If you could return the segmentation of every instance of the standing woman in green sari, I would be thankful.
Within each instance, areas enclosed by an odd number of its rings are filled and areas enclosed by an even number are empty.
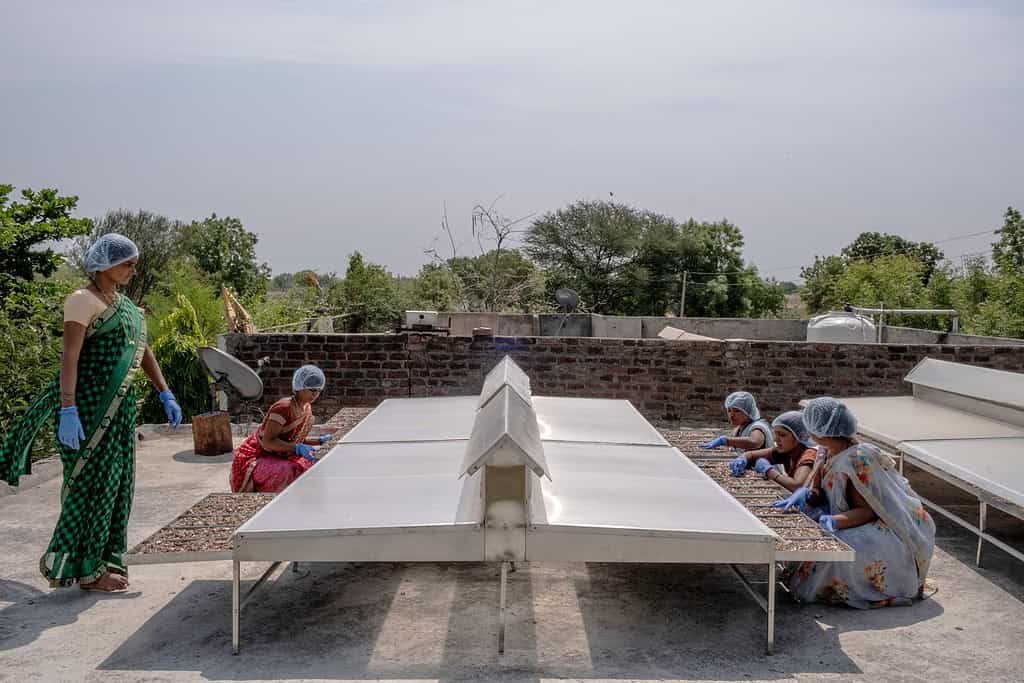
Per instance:
[[[156,359],[147,344],[145,320],[139,309],[116,289],[133,277],[140,252],[127,237],[112,233],[101,236],[87,251],[82,263],[91,280],[90,285],[71,294],[65,302],[63,355],[60,373],[29,408],[0,446],[0,476],[14,486],[23,473],[37,431],[56,415],[59,449],[64,470],[60,517],[49,545],[40,561],[40,570],[54,588],[79,583],[81,588],[108,591],[124,590],[128,586],[127,568],[123,560],[127,542],[127,526],[134,490],[136,399],[134,377],[140,366],[158,389],[170,424],[176,428],[181,420],[181,409],[167,386]]]

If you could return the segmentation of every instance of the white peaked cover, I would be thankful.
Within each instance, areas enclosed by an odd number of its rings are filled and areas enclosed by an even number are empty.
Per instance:
[[[530,404],[532,395],[529,376],[507,355],[486,375],[477,407],[481,408],[496,395],[503,386],[509,386],[525,403]]]
[[[502,467],[524,465],[539,476],[546,476],[550,479],[535,413],[531,405],[527,403],[509,386],[505,385],[477,412],[470,438],[467,445],[459,476],[471,475],[486,464]]]
[[[1006,406],[1018,411],[1024,410],[1024,374],[981,367],[929,358],[925,358],[914,367],[905,377],[905,381],[914,385],[915,395],[920,387],[964,396]]]

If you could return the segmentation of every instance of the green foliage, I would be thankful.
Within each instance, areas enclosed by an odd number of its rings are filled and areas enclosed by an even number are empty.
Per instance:
[[[24,411],[60,370],[63,341],[62,331],[63,319],[62,299],[71,291],[69,287],[57,285],[45,300],[37,291],[33,307],[16,307],[18,311],[16,317],[0,307],[0,354],[8,361],[0,364],[0,440],[5,435]],[[54,454],[55,443],[49,430],[44,428],[35,442],[32,460]]]
[[[872,261],[883,256],[896,255],[905,255],[915,260],[922,266],[919,272],[923,284],[927,285],[933,273],[944,257],[942,252],[929,242],[914,242],[897,235],[874,232],[863,232],[849,245],[842,250],[841,255],[850,263]]]
[[[1021,213],[1012,207],[1008,207],[1004,215],[1004,225],[995,232],[1000,236],[998,241],[993,244],[993,259],[999,271],[1005,274],[1020,273],[1024,268],[1024,219],[1022,219]]]
[[[727,221],[699,222],[691,219],[681,224],[667,217],[612,202],[580,201],[556,212],[544,215],[532,224],[525,240],[527,253],[545,268],[549,291],[566,285],[578,291],[585,307],[596,312],[630,315],[661,315],[678,309],[684,271],[688,273],[685,311],[686,315],[755,316],[781,312],[784,303],[779,286],[762,281],[755,269],[745,266],[742,255],[743,237],[738,228]]]
[[[383,331],[391,329],[400,316],[398,292],[394,278],[380,265],[366,261],[357,250],[350,258],[345,278],[328,293],[328,300],[333,304],[340,306],[347,316],[344,320],[345,330],[351,332],[362,332]]]
[[[59,371],[62,351],[63,299],[73,288],[72,283],[50,280],[64,261],[53,249],[40,248],[47,243],[86,234],[92,225],[89,220],[70,217],[78,198],[60,196],[54,188],[35,191],[26,188],[21,191],[22,201],[8,201],[14,187],[0,184],[0,354],[7,361],[0,364],[0,438],[5,434],[45,386]],[[55,448],[51,438],[39,438],[32,458],[52,454]]]
[[[814,263],[801,272],[807,283],[801,297],[811,312],[839,308],[844,302],[868,307],[907,308],[954,308],[961,314],[960,331],[969,334],[1015,337],[1024,337],[1024,223],[1019,212],[1012,207],[1005,211],[1003,227],[996,231],[1000,239],[993,244],[994,267],[990,267],[982,256],[965,259],[962,270],[941,263],[942,255],[931,243],[914,243],[897,236],[864,232],[838,256],[816,257]],[[887,324],[934,329],[949,329],[949,321],[935,316],[886,316]]]
[[[185,232],[185,249],[198,268],[209,275],[213,284],[218,287],[223,286],[229,287],[241,297],[261,296],[266,292],[271,271],[267,265],[257,263],[255,249],[258,239],[255,233],[245,230],[240,220],[232,217],[218,217],[215,213],[202,221],[193,221]]]
[[[418,274],[409,281],[407,291],[401,282],[403,307],[407,310],[425,310],[448,311],[466,310],[463,303],[465,296],[462,280],[449,266],[435,263],[429,263],[422,266]]]
[[[552,287],[572,287],[578,292],[584,305],[594,312],[614,313],[622,312],[637,280],[637,257],[645,232],[651,224],[670,219],[614,202],[580,200],[554,212],[545,214],[532,223],[524,240],[526,253],[538,264],[558,275],[559,281],[548,280]]]
[[[208,377],[197,356],[197,348],[207,343],[199,324],[195,309],[187,297],[179,295],[176,299],[177,306],[160,319],[159,326],[162,332],[151,345],[166,381],[182,408],[184,422],[190,421],[192,416],[211,410],[211,400]],[[166,415],[154,386],[141,373],[138,377],[140,396],[142,402],[141,421],[149,423],[166,423]]]
[[[453,258],[448,261],[448,293],[452,296],[457,296],[463,310],[495,312],[527,312],[537,307],[544,298],[543,276],[537,267],[517,250],[505,248],[501,250],[493,249],[479,256]]]
[[[145,210],[131,211],[119,209],[107,212],[105,216],[96,220],[90,235],[76,240],[75,244],[69,251],[69,258],[76,266],[80,267],[88,247],[101,236],[112,232],[126,236],[134,242],[139,250],[139,259],[136,268],[136,275],[121,291],[138,304],[143,305],[165,275],[172,260],[181,254],[182,223]]]
[[[27,188],[21,190],[22,201],[9,201],[12,185],[0,185],[0,309],[15,317],[31,317],[58,297],[58,290],[54,283],[38,281],[38,277],[46,278],[54,274],[63,261],[62,257],[49,248],[39,248],[44,244],[86,234],[92,228],[89,219],[72,218],[70,214],[76,207],[78,198],[74,196],[60,196],[56,189],[44,189],[37,192]]]
[[[162,337],[166,331],[163,326],[165,320],[173,319],[172,313],[180,306],[178,298],[185,297],[195,312],[201,338],[209,345],[215,343],[216,336],[226,330],[223,302],[221,295],[205,274],[201,272],[190,262],[183,258],[177,258],[169,264],[162,280],[148,298],[146,311],[148,330],[151,339]]]
[[[896,262],[901,268],[909,261],[913,262],[916,275],[922,288],[927,287],[944,257],[942,252],[929,242],[913,242],[897,235],[874,232],[864,232],[842,250],[839,256],[816,257],[813,264],[802,269],[801,276],[806,283],[802,293],[803,300],[810,312],[815,313],[837,309],[845,303],[856,303],[844,297],[852,296],[861,300],[869,300],[878,294],[877,290],[871,288],[871,279],[862,268],[849,281],[864,280],[868,288],[863,292],[837,291],[837,283],[848,270],[857,266],[868,265],[886,258],[900,256],[906,259]],[[896,307],[899,305],[885,301],[886,307]],[[878,302],[869,305],[877,306]]]
[[[836,283],[846,270],[846,262],[844,258],[837,256],[820,257],[816,256],[813,265],[801,269],[801,276],[805,281],[805,286],[801,293],[803,302],[811,313],[818,313],[839,307],[842,303],[836,292]]]

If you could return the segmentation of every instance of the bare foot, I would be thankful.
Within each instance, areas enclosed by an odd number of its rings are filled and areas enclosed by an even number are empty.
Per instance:
[[[93,582],[79,584],[81,589],[86,590],[97,590],[107,592],[125,591],[128,587],[128,580],[126,576],[106,572]]]

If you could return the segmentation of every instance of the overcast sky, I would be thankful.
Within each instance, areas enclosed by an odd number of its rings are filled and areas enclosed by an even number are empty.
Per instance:
[[[443,201],[459,239],[469,240],[471,206],[503,196],[496,206],[508,216],[548,212],[579,198],[614,198],[681,219],[731,219],[747,237],[746,256],[766,274],[792,280],[814,254],[834,253],[862,230],[894,231],[912,239],[937,239],[998,227],[1006,205],[1024,206],[1024,2],[735,2],[619,1],[312,2],[99,0],[63,2],[3,2],[0,43],[0,181],[20,187],[53,186],[80,197],[80,215],[95,216],[110,208],[144,208],[188,221],[215,212],[239,217],[260,239],[257,254],[279,272],[308,268],[343,273],[348,254],[357,249],[396,273],[413,274],[438,231]],[[991,235],[941,244],[948,256],[987,248]]]

